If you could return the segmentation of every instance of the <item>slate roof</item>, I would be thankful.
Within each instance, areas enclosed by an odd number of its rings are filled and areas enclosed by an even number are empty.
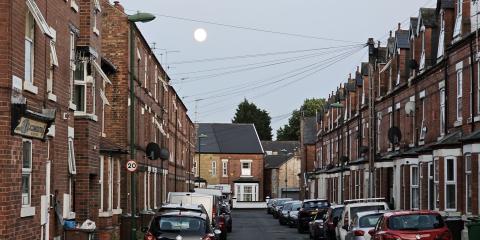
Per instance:
[[[303,126],[301,135],[303,144],[315,144],[316,142],[316,118],[314,117],[306,117],[302,119],[302,122]]]
[[[478,130],[460,139],[463,142],[472,142],[480,140],[480,130]]]
[[[405,49],[410,49],[410,45],[409,32],[406,30],[397,30],[395,35],[396,43],[396,48]]]
[[[432,148],[437,148],[445,146],[457,145],[459,144],[463,134],[462,131],[456,131],[445,136],[444,138],[432,145]]]
[[[293,155],[289,155],[281,154],[279,155],[267,155],[264,157],[265,165],[265,169],[273,169],[280,168],[282,165],[293,157]]]
[[[434,8],[420,8],[419,17],[418,19],[419,23],[418,22],[419,25],[417,31],[418,32],[422,23],[424,25],[427,27],[435,27],[437,24],[436,9]]]
[[[203,134],[207,137],[200,138],[200,144],[196,145],[196,152],[207,153],[254,154],[263,154],[264,152],[255,128],[253,124],[216,123],[199,123],[197,130],[197,137]]]
[[[364,76],[368,76],[369,72],[369,67],[368,62],[362,62],[361,65],[361,74]]]
[[[355,81],[357,86],[361,86],[363,85],[363,81],[362,74],[359,72],[356,73]],[[363,66],[362,67],[363,69]]]
[[[288,150],[285,152],[287,153],[293,153],[295,152],[295,148],[299,149],[300,145],[300,142],[298,141],[261,141],[262,146],[264,151],[266,152],[267,151],[277,152],[280,154],[282,149]]]
[[[437,9],[453,9],[455,6],[455,4],[453,0],[442,0],[437,2]]]

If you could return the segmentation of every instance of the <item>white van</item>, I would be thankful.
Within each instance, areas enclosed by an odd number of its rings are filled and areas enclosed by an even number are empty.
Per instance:
[[[336,229],[336,233],[337,239],[341,240],[345,240],[345,238],[351,225],[352,225],[353,218],[356,214],[360,212],[375,211],[389,210],[388,204],[387,204],[382,197],[381,199],[365,199],[349,200],[345,201],[345,205],[344,210],[338,223]]]
[[[213,222],[215,219],[217,212],[218,203],[217,198],[213,195],[200,193],[180,192],[170,192],[168,195],[168,202],[175,204],[202,204],[207,212],[209,217]]]

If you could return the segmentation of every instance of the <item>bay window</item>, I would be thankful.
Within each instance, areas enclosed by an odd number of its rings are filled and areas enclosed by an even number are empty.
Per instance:
[[[259,187],[258,183],[235,183],[235,195],[237,199],[237,201],[247,201],[245,202],[259,201],[258,196],[259,198],[258,190],[259,192]]]

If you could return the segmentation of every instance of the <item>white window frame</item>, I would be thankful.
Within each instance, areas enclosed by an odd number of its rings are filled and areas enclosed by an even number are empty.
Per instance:
[[[462,27],[462,22],[463,8],[462,10],[463,4],[463,0],[457,0],[457,2],[456,7],[457,5],[456,17],[453,35],[454,41],[458,41],[461,37]]]
[[[69,57],[70,65],[70,93],[69,104],[69,108],[73,110],[76,110],[76,106],[74,103],[74,98],[73,100],[74,94],[74,74],[76,67],[76,52],[75,43],[76,37],[74,32],[70,30],[70,53]]]
[[[222,177],[228,177],[228,159],[223,159],[222,162]]]
[[[445,211],[456,211],[458,206],[457,201],[457,188],[456,184],[457,176],[456,170],[457,172],[457,167],[456,158],[454,157],[446,157],[445,160],[444,174],[445,178],[445,188],[444,192],[445,194],[444,198],[445,204]],[[448,197],[447,188],[449,186],[454,186],[455,190],[455,200],[454,198],[455,203],[455,207],[453,208],[448,208],[447,195]],[[452,161],[453,163],[453,180],[448,180],[448,161]]]
[[[74,99],[74,103],[76,107],[76,112],[86,114],[88,110],[87,109],[87,101],[88,87],[87,82],[88,82],[87,78],[89,78],[88,73],[88,61],[82,61],[77,64],[76,69],[79,65],[83,65],[83,79],[75,79],[75,73],[74,76],[74,90],[73,88],[74,94],[73,93],[74,97],[77,87],[83,87],[83,104],[84,108],[83,110],[79,109],[81,105],[76,104],[76,99]]]
[[[445,46],[444,48],[445,42],[445,26],[444,11],[442,8],[440,11],[440,28],[439,39],[437,55],[437,60],[439,60],[444,57],[444,52]]]
[[[148,89],[147,83],[148,81],[148,55],[149,54],[145,53],[144,71],[144,88]]]
[[[214,159],[211,163],[211,174],[212,176],[216,176],[217,172],[217,163]]]
[[[153,205],[154,203],[153,209],[157,209],[158,208],[157,199],[157,175],[158,170],[157,168],[153,168]]]
[[[76,166],[75,152],[74,147],[74,141],[73,137],[68,136],[68,164],[69,174],[72,175],[76,175],[77,171]]]
[[[104,169],[105,161],[105,157],[104,155],[100,155],[100,181],[99,179],[100,185],[100,206],[99,213],[103,213],[104,211],[104,192],[105,178]]]
[[[381,138],[382,134],[381,131],[382,127],[381,129],[382,118],[382,114],[383,113],[379,112],[377,114],[377,152],[380,152],[381,146]]]
[[[440,174],[439,169],[439,159],[437,158],[435,158],[433,162],[433,167],[434,189],[434,196],[432,196],[434,199],[434,204],[433,209],[435,210],[439,210],[440,206],[440,196],[439,191],[440,193],[439,174]]]
[[[35,31],[36,23],[35,18],[32,12],[28,10],[25,16],[26,21],[25,30],[25,37],[24,42],[25,40],[24,48],[25,46],[24,63],[24,88],[29,91],[36,94],[39,90],[34,87],[34,80],[35,60],[34,62],[35,56]],[[27,47],[30,49],[29,59],[27,62]],[[27,73],[27,68],[29,70]],[[29,25],[29,27],[26,26]],[[28,28],[28,33],[27,31]]]
[[[235,183],[235,195],[237,199],[237,201],[246,201],[245,198],[245,188],[247,187],[251,187],[252,191],[252,193],[249,193],[252,195],[251,200],[253,202],[259,201],[259,184],[257,183]]]
[[[22,142],[22,189],[23,187],[23,177],[24,175],[28,175],[29,180],[28,184],[29,192],[25,194],[22,190],[22,208],[31,206],[31,202],[32,196],[31,198],[32,192],[32,170],[33,158],[32,160],[33,154],[32,155],[33,149],[33,143],[31,140],[27,139],[23,139]],[[29,167],[24,167],[23,162],[24,164],[24,151],[25,143],[29,143],[30,145],[29,154],[28,159],[29,157]]]
[[[240,160],[241,174],[242,177],[252,177],[252,160]],[[249,166],[248,168],[244,168],[244,164],[248,164]]]
[[[467,154],[466,156],[465,154],[465,166],[464,164],[465,174],[465,212],[468,214],[472,214],[473,210],[472,199],[473,201],[473,187],[472,162],[472,158],[471,154]],[[470,200],[468,197],[469,193],[470,195]],[[467,183],[470,182],[470,184]],[[470,206],[470,211],[469,209]]]
[[[425,115],[425,103],[426,105],[425,97],[421,97],[423,98],[420,98],[421,112],[421,124],[420,128],[419,139],[421,142],[421,144],[423,144],[426,136],[427,131]]]
[[[425,28],[423,25],[420,32],[421,36],[422,49],[421,56],[419,66],[419,70],[421,71],[425,70],[426,64],[426,54],[425,49],[426,45],[425,38]]]
[[[442,87],[440,90],[440,109],[439,114],[440,114],[439,118],[440,124],[440,135],[441,137],[445,136],[445,132],[446,116],[446,96],[445,87]]]
[[[116,203],[116,208],[113,212],[115,213],[113,214],[120,214],[122,213],[121,206],[121,169],[122,171],[121,161],[119,161],[118,159],[114,161],[118,164],[116,164],[116,169],[117,175],[116,173],[115,187],[117,191],[116,198],[117,196]]]
[[[420,181],[419,174],[421,170],[421,168],[417,165],[411,165],[410,168],[410,199],[410,208],[416,210],[420,209],[420,203],[421,205],[420,198]],[[417,202],[418,200],[418,205],[416,206],[414,206],[414,191],[418,192],[416,197],[418,197]],[[414,174],[414,169],[416,169],[416,177]],[[413,184],[415,179],[417,184]]]

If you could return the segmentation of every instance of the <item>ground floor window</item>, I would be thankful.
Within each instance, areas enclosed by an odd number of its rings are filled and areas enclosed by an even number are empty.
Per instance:
[[[468,213],[472,213],[472,172],[471,159],[471,155],[466,155],[465,158],[465,177],[466,191],[465,189],[466,211]]]
[[[419,169],[417,165],[412,165],[411,168],[411,209],[419,209],[420,200],[419,183]]]
[[[447,158],[445,162],[446,162],[445,166],[445,210],[456,210],[456,162],[454,158]]]
[[[258,201],[258,192],[259,190],[258,183],[236,183],[235,186],[235,195],[238,201]]]

